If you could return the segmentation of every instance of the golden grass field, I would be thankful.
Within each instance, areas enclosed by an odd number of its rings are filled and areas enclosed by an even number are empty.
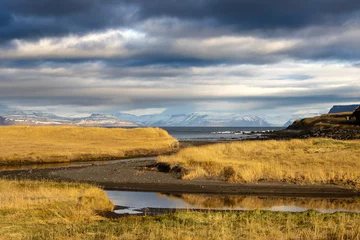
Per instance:
[[[186,148],[171,156],[160,156],[157,161],[170,163],[173,166],[178,165],[184,167],[189,170],[188,174],[184,176],[184,179],[206,178],[214,179],[222,179],[229,182],[248,183],[258,183],[259,181],[274,182],[284,182],[300,184],[334,184],[360,189],[360,140],[345,141],[325,139],[307,139],[305,140],[288,140],[278,141],[274,140],[262,141],[249,141],[217,144],[199,147]]]
[[[82,224],[105,219],[97,215],[97,212],[112,211],[113,205],[108,199],[104,191],[96,187],[87,184],[67,183],[61,183],[42,181],[28,181],[0,180],[0,239],[32,239],[31,231],[36,231],[37,226],[41,226],[63,224]]]
[[[0,163],[30,163],[53,162],[61,162],[104,159],[111,159],[152,155],[156,155],[171,152],[178,146],[177,140],[173,138],[164,130],[157,128],[141,128],[131,129],[109,128],[78,127],[62,126],[7,126],[5,127],[0,127]]]
[[[166,239],[278,239],[360,239],[360,214],[348,213],[323,214],[312,211],[301,213],[273,212],[266,211],[230,212],[183,212],[153,217],[128,217],[112,220],[99,216],[99,212],[112,210],[113,206],[101,189],[85,184],[29,181],[0,180],[0,239],[9,240],[34,239],[38,240],[59,239],[90,239],[147,239],[151,240]]]

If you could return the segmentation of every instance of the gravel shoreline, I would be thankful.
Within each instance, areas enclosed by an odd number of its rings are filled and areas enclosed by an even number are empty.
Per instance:
[[[174,193],[194,193],[229,194],[257,195],[266,196],[276,195],[281,196],[328,197],[355,197],[360,196],[360,192],[355,190],[332,185],[300,185],[284,183],[274,183],[242,184],[230,183],[214,180],[180,180],[175,174],[159,172],[155,170],[150,170],[145,167],[156,163],[155,158],[150,158],[141,160],[123,161],[113,163],[97,165],[68,167],[43,169],[35,169],[8,171],[0,171],[0,178],[4,179],[22,179],[68,181],[82,182],[95,184],[107,190],[144,191]]]

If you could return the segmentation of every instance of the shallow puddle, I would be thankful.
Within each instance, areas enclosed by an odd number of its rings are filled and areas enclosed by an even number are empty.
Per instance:
[[[109,198],[116,205],[126,207],[125,209],[115,210],[116,213],[122,213],[135,214],[142,212],[138,210],[149,208],[168,209],[197,209],[220,210],[257,210],[255,209],[274,211],[301,212],[309,210],[314,210],[325,213],[344,212],[355,212],[360,213],[360,198],[321,198],[271,197],[246,196],[240,195],[219,195],[197,194],[166,194],[151,192],[108,191],[106,191]]]

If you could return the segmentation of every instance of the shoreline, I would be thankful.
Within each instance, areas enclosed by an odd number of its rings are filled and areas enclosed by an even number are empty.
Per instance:
[[[149,160],[139,160],[125,161],[108,164],[91,165],[41,169],[14,170],[12,171],[0,171],[0,179],[7,179],[49,180],[88,183],[93,184],[108,190],[131,191],[156,192],[169,193],[187,193],[210,194],[246,195],[263,196],[285,196],[308,197],[332,197],[337,198],[346,197],[360,197],[360,191],[335,185],[300,185],[285,183],[264,182],[255,184],[245,184],[229,183],[218,180],[179,180],[175,174],[158,172],[153,170],[145,170],[146,166],[154,164],[155,160],[151,159]]]

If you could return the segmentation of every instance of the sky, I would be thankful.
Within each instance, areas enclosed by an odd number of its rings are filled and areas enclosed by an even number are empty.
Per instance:
[[[49,0],[0,0],[0,108],[49,111],[63,115],[128,112],[140,115],[167,111],[171,113],[192,112],[232,112],[247,115],[305,114],[328,111],[332,105],[360,103],[360,1],[356,0],[207,0]]]

